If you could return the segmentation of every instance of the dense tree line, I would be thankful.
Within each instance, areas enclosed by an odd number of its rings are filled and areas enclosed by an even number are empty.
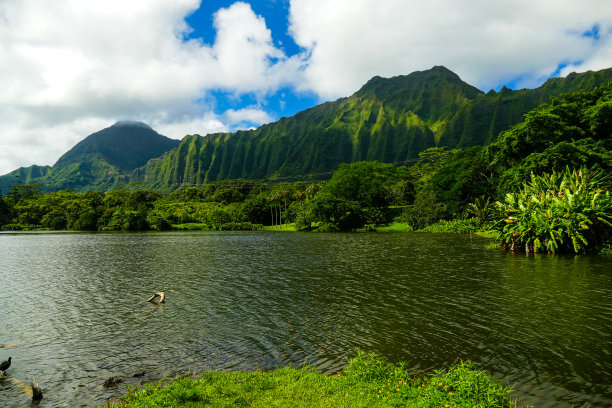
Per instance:
[[[583,166],[595,169],[600,169],[609,174],[612,169],[612,83],[589,92],[578,92],[553,99],[550,104],[543,104],[526,114],[524,121],[501,133],[496,141],[484,147],[477,146],[458,151],[435,173],[428,188],[433,195],[435,201],[444,203],[450,216],[455,216],[463,211],[480,196],[500,199],[509,192],[518,191],[530,178],[532,173],[539,175],[565,171],[566,167],[578,169]]]
[[[139,190],[136,184],[128,188],[104,192],[74,193],[68,190],[52,193],[41,193],[39,185],[22,185],[2,196],[0,207],[0,228],[6,230],[39,229],[105,231],[165,230],[173,228],[224,229],[256,229],[262,225],[272,226],[295,222],[302,229],[346,230],[359,227],[367,223],[379,225],[393,220],[390,205],[403,205],[410,201],[413,192],[406,168],[373,162],[360,162],[347,165],[342,165],[329,182],[307,184],[302,182],[270,185],[246,180],[230,180],[197,186],[185,186],[167,195],[152,190]]]
[[[529,251],[563,251],[584,252],[589,242],[603,243],[611,239],[612,207],[609,191],[612,162],[612,84],[587,92],[573,93],[544,104],[525,115],[525,120],[499,135],[496,141],[484,147],[477,146],[449,151],[438,146],[419,153],[420,161],[410,167],[375,162],[358,162],[340,165],[328,182],[271,184],[244,180],[230,180],[197,186],[184,186],[169,194],[140,189],[138,183],[115,191],[75,193],[68,190],[43,194],[37,185],[20,185],[0,198],[0,229],[60,229],[114,231],[121,230],[164,230],[173,228],[226,229],[248,229],[292,223],[300,230],[338,231],[381,226],[394,221],[403,221],[415,229],[459,228],[463,218],[471,230],[486,225],[498,228],[504,246],[514,249],[520,246]],[[581,209],[573,207],[578,197],[583,202]],[[533,216],[524,214],[524,208],[537,213]],[[580,218],[577,225],[567,220]],[[583,210],[581,217],[570,215]],[[577,197],[570,203],[565,197]],[[548,188],[538,190],[536,185]]]

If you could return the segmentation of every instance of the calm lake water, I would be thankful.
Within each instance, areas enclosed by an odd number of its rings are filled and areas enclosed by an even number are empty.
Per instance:
[[[487,240],[475,237],[415,233],[325,234],[223,232],[219,233],[146,233],[124,234],[42,233],[0,233],[0,360],[13,356],[10,376],[29,382],[33,375],[45,393],[39,407],[95,406],[123,393],[127,384],[208,369],[253,370],[308,363],[329,374],[344,367],[356,348],[377,352],[391,362],[406,361],[416,369],[438,369],[468,358],[516,390],[516,396],[537,407],[572,406],[612,407],[612,257],[527,256],[484,250]],[[30,406],[29,399],[20,387],[8,380],[0,380],[0,407]],[[157,306],[145,301],[155,291],[165,291],[167,303]],[[103,388],[104,379],[113,376],[126,377],[118,388]],[[144,370],[144,378],[131,378]]]

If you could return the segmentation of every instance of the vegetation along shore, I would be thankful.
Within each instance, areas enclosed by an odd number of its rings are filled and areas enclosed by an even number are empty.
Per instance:
[[[428,374],[411,371],[403,364],[392,365],[385,362],[379,356],[359,351],[345,370],[334,375],[323,375],[308,367],[297,369],[287,367],[268,372],[205,372],[195,378],[187,377],[153,383],[133,388],[120,401],[110,402],[105,407],[152,407],[200,406],[289,407],[462,407],[520,407],[511,397],[512,392],[486,373],[477,369],[470,363],[462,362],[447,369]]]
[[[612,234],[612,198],[610,194],[612,163],[612,84],[592,90],[571,93],[539,106],[525,115],[525,120],[504,131],[491,144],[449,150],[443,147],[431,147],[419,153],[419,160],[409,167],[374,161],[364,161],[341,164],[328,181],[312,182],[278,182],[237,179],[225,180],[198,185],[183,185],[170,193],[147,189],[139,182],[114,190],[77,193],[67,190],[44,193],[38,184],[19,185],[4,193],[0,201],[0,230],[22,230],[135,231],[150,230],[248,230],[268,229],[331,232],[357,230],[412,230],[463,233],[491,230],[496,231],[500,247],[529,252],[578,253],[610,251]]]

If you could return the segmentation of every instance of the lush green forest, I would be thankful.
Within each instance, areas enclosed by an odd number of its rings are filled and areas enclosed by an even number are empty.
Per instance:
[[[431,231],[465,232],[486,229],[497,229],[503,247],[531,252],[586,252],[587,248],[608,246],[612,233],[612,199],[610,192],[612,161],[612,84],[590,91],[571,93],[541,105],[525,115],[524,121],[501,133],[496,140],[488,145],[449,150],[434,146],[419,153],[419,161],[409,167],[371,161],[363,161],[341,164],[329,181],[309,184],[304,182],[271,184],[240,179],[227,180],[192,186],[184,185],[170,193],[144,189],[142,183],[134,183],[113,191],[77,193],[67,190],[43,194],[37,184],[18,186],[5,193],[0,201],[0,227],[5,230],[54,229],[116,231],[184,229],[248,230],[291,223],[299,230],[336,231],[362,228],[371,230],[396,222],[404,223],[407,229]]]

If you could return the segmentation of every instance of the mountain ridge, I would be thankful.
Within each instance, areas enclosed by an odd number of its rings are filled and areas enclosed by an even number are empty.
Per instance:
[[[186,136],[174,146],[144,160],[130,162],[118,152],[106,152],[94,143],[85,144],[89,150],[79,148],[81,142],[61,157],[53,167],[33,166],[16,170],[0,178],[0,189],[6,192],[11,184],[41,182],[47,191],[69,188],[78,191],[111,189],[132,182],[140,182],[143,187],[170,190],[184,184],[198,184],[225,179],[270,179],[332,172],[340,163],[367,160],[386,162],[403,162],[416,159],[419,152],[431,147],[444,146],[450,148],[490,144],[499,133],[522,120],[524,114],[554,96],[578,90],[588,90],[612,80],[612,69],[569,75],[565,78],[551,78],[540,87],[532,89],[490,91],[486,93],[465,82],[455,73],[442,66],[436,66],[431,69],[391,78],[373,77],[351,96],[318,105],[253,130]],[[122,122],[126,126],[156,132],[146,125],[138,125],[133,122]]]
[[[374,77],[351,96],[322,104],[250,131],[210,134],[206,136],[190,135],[182,140],[180,146],[132,173],[132,181],[142,181],[146,187],[170,190],[184,184],[197,184],[231,178],[270,179],[333,171],[339,163],[366,160],[377,160],[383,162],[401,162],[415,159],[419,152],[433,146],[462,147],[487,144],[495,140],[498,133],[523,120],[523,115],[540,104],[559,94],[582,89],[587,90],[612,80],[612,69],[571,75],[568,80],[561,78],[550,80],[540,88],[514,91],[507,88],[486,94],[461,80],[458,75],[443,67],[435,67],[428,70],[391,78]]]

